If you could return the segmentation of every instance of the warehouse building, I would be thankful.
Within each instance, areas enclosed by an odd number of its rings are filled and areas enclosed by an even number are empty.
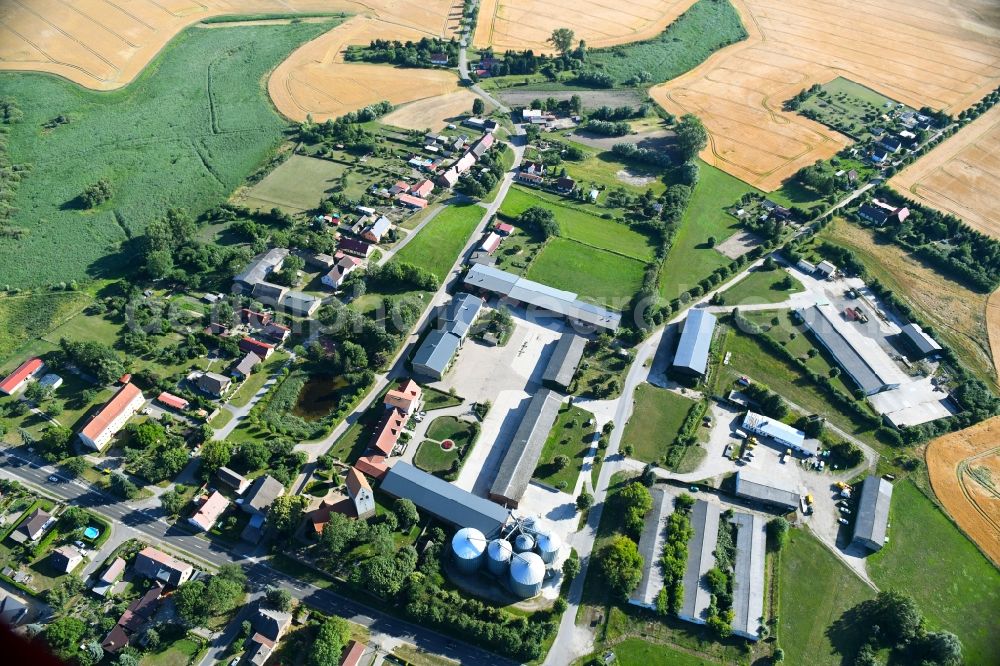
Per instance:
[[[900,383],[902,373],[892,365],[891,359],[879,349],[874,341],[863,341],[858,338],[863,338],[862,334],[850,328],[848,324],[840,319],[838,312],[831,305],[816,305],[796,311],[821,345],[830,353],[843,370],[866,395],[870,395],[898,387]]]
[[[703,376],[706,370],[712,337],[717,320],[714,315],[705,310],[696,309],[690,311],[685,320],[672,367],[675,371],[694,376]]]
[[[736,495],[748,499],[779,508],[786,511],[794,511],[798,509],[800,498],[799,493],[789,484],[783,480],[769,478],[758,472],[750,470],[739,470],[736,476]]]
[[[808,456],[816,455],[819,450],[819,442],[815,440],[807,440],[804,432],[794,428],[782,422],[748,410],[741,426],[746,430],[754,434],[771,439],[781,445],[789,447]]]
[[[687,544],[688,558],[683,583],[683,598],[678,618],[699,624],[705,624],[712,594],[704,580],[705,574],[716,565],[714,552],[717,544],[720,519],[720,508],[703,500],[697,500],[691,510],[691,524],[693,535]]]
[[[649,609],[655,610],[657,597],[664,584],[663,572],[660,564],[665,534],[665,522],[672,511],[673,499],[662,490],[654,487],[650,490],[653,500],[653,508],[646,516],[638,547],[644,562],[642,576],[638,586],[633,592],[629,599],[630,604]]]
[[[880,477],[869,475],[863,483],[856,514],[852,544],[859,545],[874,551],[880,550],[886,541],[892,492],[892,484]]]
[[[764,613],[765,564],[766,550],[766,523],[763,517],[737,511],[731,520],[737,526],[736,545],[736,553],[733,575],[733,605],[734,617],[732,625],[735,634],[751,640],[759,640],[760,620]]]
[[[566,391],[572,382],[585,350],[587,342],[585,338],[570,332],[565,332],[560,338],[544,371],[542,379],[544,384],[558,390]]]
[[[381,483],[380,489],[393,497],[410,499],[418,509],[458,528],[472,527],[480,531],[488,538],[498,536],[501,529],[508,521],[509,513],[506,509],[486,499],[477,496],[437,477],[418,469],[409,463],[399,461],[390,468]]]
[[[439,327],[430,331],[417,350],[412,361],[412,367],[415,373],[438,380],[442,379],[456,353],[458,352],[483,306],[482,299],[467,293],[458,293],[452,300],[445,310],[440,320]]]
[[[920,357],[925,357],[941,351],[942,347],[918,325],[913,323],[909,323],[902,328],[902,333],[904,337],[920,355]]]
[[[541,389],[532,399],[508,447],[489,493],[490,499],[511,508],[516,508],[524,493],[536,468],[545,443],[558,415],[561,402],[559,395],[549,389]]]
[[[533,310],[538,310],[560,316],[591,329],[614,332],[620,327],[621,314],[595,305],[579,300],[576,293],[552,288],[490,266],[476,264],[471,267],[463,281],[464,285],[468,288],[495,294],[513,304],[522,304]]]

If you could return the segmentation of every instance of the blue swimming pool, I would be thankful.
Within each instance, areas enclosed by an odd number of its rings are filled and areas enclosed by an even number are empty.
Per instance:
[[[89,526],[83,532],[84,537],[91,540],[95,539],[99,536],[100,532],[97,527]]]

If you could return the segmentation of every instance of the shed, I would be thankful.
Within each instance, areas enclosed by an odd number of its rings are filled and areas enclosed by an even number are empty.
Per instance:
[[[856,515],[852,543],[874,551],[881,549],[886,541],[892,492],[893,488],[891,483],[880,477],[869,475],[863,482]]]

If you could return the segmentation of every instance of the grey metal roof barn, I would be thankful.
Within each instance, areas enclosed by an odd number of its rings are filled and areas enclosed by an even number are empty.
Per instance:
[[[759,640],[760,619],[764,612],[764,596],[766,541],[766,525],[763,517],[742,512],[734,513],[732,522],[737,526],[736,547],[736,555],[734,565],[733,598],[732,604],[734,615],[732,625],[734,633],[752,640]]]
[[[717,320],[715,316],[706,310],[696,309],[690,311],[685,321],[680,339],[673,363],[675,369],[702,376],[706,370],[712,337]]]
[[[660,489],[654,488],[650,490],[653,500],[653,509],[647,514],[638,547],[643,559],[643,573],[638,586],[633,592],[629,599],[630,604],[651,609],[656,609],[656,599],[664,584],[662,568],[660,564],[665,533],[664,523],[671,512],[673,504],[672,497]]]
[[[757,472],[749,470],[742,470],[736,473],[736,495],[789,510],[797,510],[801,496],[796,490],[783,480],[769,478]]]
[[[691,510],[691,525],[694,533],[687,545],[688,557],[683,583],[683,600],[678,615],[681,619],[700,624],[706,623],[706,612],[711,602],[711,592],[703,579],[705,574],[716,565],[714,552],[717,544],[720,518],[720,508],[703,500],[697,500]]]
[[[234,281],[240,286],[248,290],[258,283],[263,282],[272,271],[279,270],[289,252],[286,248],[274,248],[264,253],[255,257],[242,272],[234,277]]]
[[[415,353],[412,362],[413,369],[416,373],[437,379],[442,378],[455,354],[461,346],[472,325],[478,316],[483,306],[482,299],[467,293],[458,293],[443,311],[439,320],[439,327],[430,331]]]
[[[517,302],[601,329],[615,331],[620,327],[621,314],[577,299],[577,293],[556,289],[506,272],[491,266],[476,264],[471,267],[462,283],[467,287],[488,291]]]
[[[575,374],[583,355],[587,342],[585,338],[570,332],[566,332],[560,338],[542,376],[543,382],[565,389],[568,388]]]
[[[457,527],[474,527],[489,538],[496,536],[509,517],[509,512],[502,507],[421,470],[406,462],[399,461],[390,468],[381,483],[380,489],[394,497],[409,499],[421,510]]]
[[[285,488],[280,482],[269,475],[265,475],[256,479],[246,493],[242,507],[246,513],[265,513],[273,502],[284,493]]]
[[[910,323],[902,327],[902,333],[919,352],[925,356],[938,351],[941,351],[942,347],[918,325],[913,323]]]
[[[559,395],[549,389],[541,389],[532,399],[508,447],[489,493],[491,499],[516,509],[534,472],[546,440],[558,415],[561,399]]]
[[[852,543],[860,545],[872,550],[878,550],[882,548],[885,542],[887,532],[892,492],[893,488],[891,483],[880,477],[870,475],[864,480],[860,497],[858,504]]]

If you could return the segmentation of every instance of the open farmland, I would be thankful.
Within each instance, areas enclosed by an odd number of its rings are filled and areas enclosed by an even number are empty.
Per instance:
[[[392,112],[381,119],[382,123],[390,126],[413,130],[428,130],[437,131],[447,124],[454,121],[459,115],[471,113],[473,101],[478,97],[465,89],[459,91],[410,103]]]
[[[341,175],[346,171],[346,165],[328,160],[298,155],[293,155],[270,173],[246,193],[246,197],[240,203],[248,208],[256,210],[269,210],[275,206],[291,213],[301,212],[317,207],[325,196],[338,187]]]
[[[417,237],[408,243],[394,257],[400,261],[417,265],[435,274],[440,282],[446,280],[453,264],[484,213],[484,209],[476,205],[455,206],[446,207],[418,233]]]
[[[330,24],[303,23],[292,25],[255,25],[212,30],[190,29],[171,42],[150,69],[125,89],[108,93],[89,92],[61,78],[31,73],[0,73],[0,86],[24,113],[23,120],[8,127],[11,160],[33,166],[17,188],[11,225],[27,230],[21,238],[0,238],[0,283],[24,288],[117,273],[132,257],[118,251],[123,240],[141,234],[148,223],[175,206],[196,215],[220,203],[279,146],[288,123],[277,115],[258,82],[297,45],[323,32]],[[110,182],[112,198],[94,209],[82,210],[77,200],[83,190],[102,178]],[[46,130],[43,125],[62,113],[71,121]]]
[[[556,237],[548,240],[541,252],[532,262],[528,269],[526,277],[552,287],[577,293],[581,299],[597,303],[616,310],[623,310],[641,287],[645,268],[642,262],[593,247],[571,239]]]
[[[907,196],[959,217],[973,228],[995,238],[1000,238],[1000,209],[997,205],[997,194],[1000,190],[1000,106],[995,106],[953,136],[949,138],[891,179],[889,183]]]
[[[881,0],[861,5],[843,0],[800,0],[792,4],[781,0],[734,0],[750,38],[720,51],[694,70],[650,91],[653,98],[671,113],[694,113],[700,116],[711,134],[709,144],[701,155],[706,161],[762,189],[773,190],[798,169],[837,152],[847,139],[817,123],[782,109],[783,102],[814,83],[825,83],[841,75],[912,107],[930,106],[955,113],[971,105],[995,87],[1000,71],[1000,46],[990,4],[985,0],[962,3],[922,3],[917,11],[901,11],[897,2]]]
[[[1000,416],[963,430],[935,439],[927,446],[926,457],[929,476],[935,494],[948,513],[993,562],[1000,566]]]
[[[531,49],[537,52],[553,52],[552,46],[546,42],[555,28],[568,28],[573,30],[577,39],[583,39],[591,49],[653,38],[661,32],[692,4],[695,0],[637,0],[627,3],[610,3],[588,0],[573,2],[569,0],[482,0],[473,45],[477,47],[491,46],[497,51]]]

